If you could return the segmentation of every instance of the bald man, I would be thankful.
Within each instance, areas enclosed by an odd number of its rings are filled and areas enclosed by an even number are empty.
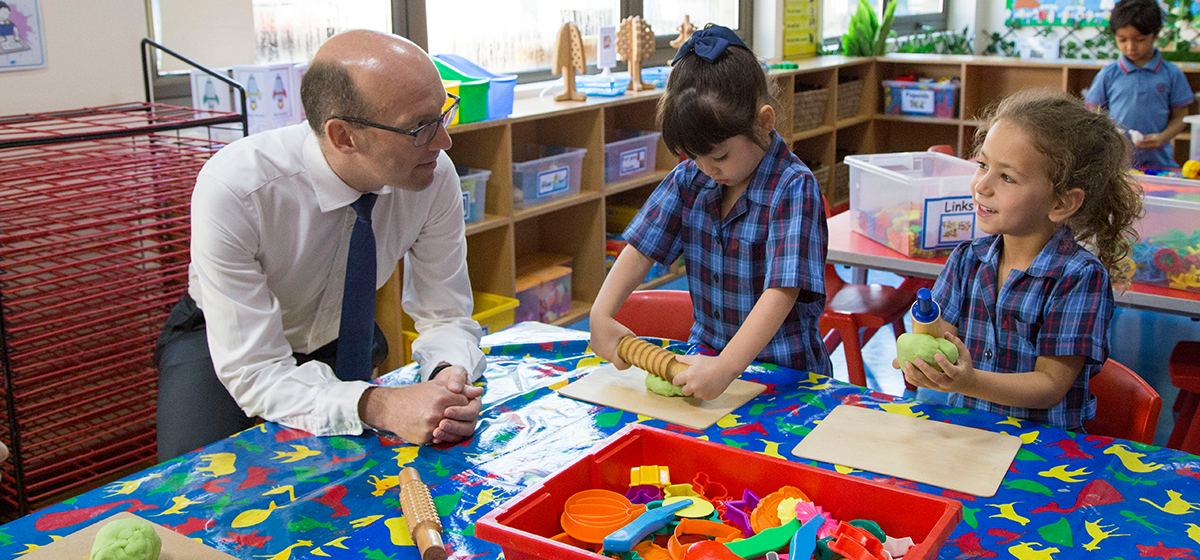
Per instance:
[[[155,348],[159,372],[158,437],[160,461],[170,459],[251,427],[256,417],[320,435],[357,435],[367,428],[389,431],[417,444],[459,441],[472,435],[480,408],[481,389],[470,384],[481,376],[486,362],[478,346],[481,329],[470,317],[473,303],[465,259],[466,248],[459,181],[446,151],[452,142],[444,127],[455,114],[434,64],[420,48],[401,37],[368,31],[349,31],[328,39],[311,61],[300,90],[309,123],[255,134],[219,150],[199,172],[192,200],[192,235],[188,293],[173,310]],[[352,235],[366,197],[367,233],[373,229],[377,267],[373,278],[365,278],[369,296],[389,278],[400,256],[404,257],[404,306],[421,336],[412,346],[423,382],[402,388],[376,387],[337,372],[339,331]],[[386,342],[376,325],[374,336],[354,337],[349,346],[361,346],[364,377],[387,356]]]

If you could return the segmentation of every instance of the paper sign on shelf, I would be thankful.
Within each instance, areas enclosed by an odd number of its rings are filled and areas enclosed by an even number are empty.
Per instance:
[[[971,196],[961,196],[930,199],[925,200],[923,231],[921,242],[924,250],[955,247],[961,242],[985,235],[978,227],[976,220],[975,206]]]

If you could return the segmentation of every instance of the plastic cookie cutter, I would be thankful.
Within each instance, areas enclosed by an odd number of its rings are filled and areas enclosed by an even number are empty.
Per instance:
[[[710,537],[718,543],[725,543],[741,536],[737,528],[713,521],[688,519],[684,519],[679,522],[668,542],[668,552],[673,560],[684,560],[686,552],[695,545],[704,543],[696,543],[696,536],[703,537]],[[720,556],[709,556],[706,558],[727,558]]]
[[[644,505],[634,505],[624,496],[618,493],[601,489],[592,489],[575,493],[564,503],[564,510],[560,518],[562,529],[573,538],[588,543],[602,543],[606,536],[631,522],[647,510]]]
[[[661,488],[671,485],[668,466],[649,465],[635,467],[630,469],[630,487],[642,485],[650,485]]]
[[[663,488],[664,496],[668,498],[675,497],[700,497],[700,494],[695,490],[691,484],[683,483],[670,485]]]
[[[723,501],[729,496],[726,488],[723,484],[711,480],[706,472],[697,472],[692,482],[693,488],[709,501]]]
[[[594,543],[587,543],[574,538],[567,533],[563,532],[551,537],[551,540],[586,550],[599,553],[602,549],[600,544]]]
[[[668,522],[674,520],[677,512],[693,505],[694,501],[690,498],[682,498],[672,503],[664,502],[662,506],[646,511],[630,523],[611,533],[603,538],[603,545],[605,550],[617,552],[628,552],[637,543],[653,532],[665,527]]]
[[[715,506],[710,502],[697,496],[677,496],[666,498],[663,502],[663,506],[672,505],[681,501],[686,500],[692,502],[692,505],[678,511],[676,515],[683,518],[700,519],[708,518],[715,510]]]
[[[742,558],[758,558],[770,551],[776,550],[789,545],[797,531],[801,528],[800,521],[793,519],[786,524],[766,529],[749,538],[725,544],[736,555]]]
[[[822,538],[831,536],[838,526],[838,522],[832,518],[832,515],[825,511],[821,507],[809,502],[797,502],[795,510],[797,518],[803,523],[807,523],[810,519],[819,516],[823,519],[818,531],[818,537]]]
[[[867,531],[858,528],[843,521],[835,532],[834,541],[829,544],[829,550],[844,557],[848,560],[887,560],[889,556],[886,556],[882,543]]]
[[[653,485],[637,485],[629,488],[624,495],[634,504],[645,504],[663,499],[663,494],[661,489]]]
[[[725,502],[726,510],[724,520],[737,527],[741,528],[743,536],[749,537],[755,534],[750,522],[750,514],[758,505],[760,501],[759,497],[748,489],[743,491],[743,498],[740,500],[733,500]]]
[[[785,499],[793,498],[806,502],[812,502],[805,493],[799,489],[791,486],[785,486],[780,489],[762,498],[750,514],[750,524],[755,533],[774,527],[781,526],[782,522],[778,515],[779,504]]]

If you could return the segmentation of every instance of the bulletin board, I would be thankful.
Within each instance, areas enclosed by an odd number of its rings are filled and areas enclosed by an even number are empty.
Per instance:
[[[817,0],[784,0],[783,21],[783,37],[782,60],[793,60],[814,57],[817,51],[817,44],[820,39],[818,24],[819,13]]]
[[[1008,25],[1018,24],[1024,26],[1060,26],[1079,23],[1086,27],[1107,27],[1109,15],[1116,0],[1007,0],[1007,7],[1010,13]]]

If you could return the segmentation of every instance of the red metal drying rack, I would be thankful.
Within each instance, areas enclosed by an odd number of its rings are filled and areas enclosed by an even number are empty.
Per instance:
[[[155,424],[157,373],[152,361],[154,342],[169,311],[187,287],[190,194],[200,168],[224,143],[211,139],[211,126],[244,122],[242,115],[198,111],[148,102],[0,118],[0,357],[3,373],[0,437],[9,447],[13,458],[0,466],[0,517],[23,515],[46,500],[105,479],[156,456]]]

